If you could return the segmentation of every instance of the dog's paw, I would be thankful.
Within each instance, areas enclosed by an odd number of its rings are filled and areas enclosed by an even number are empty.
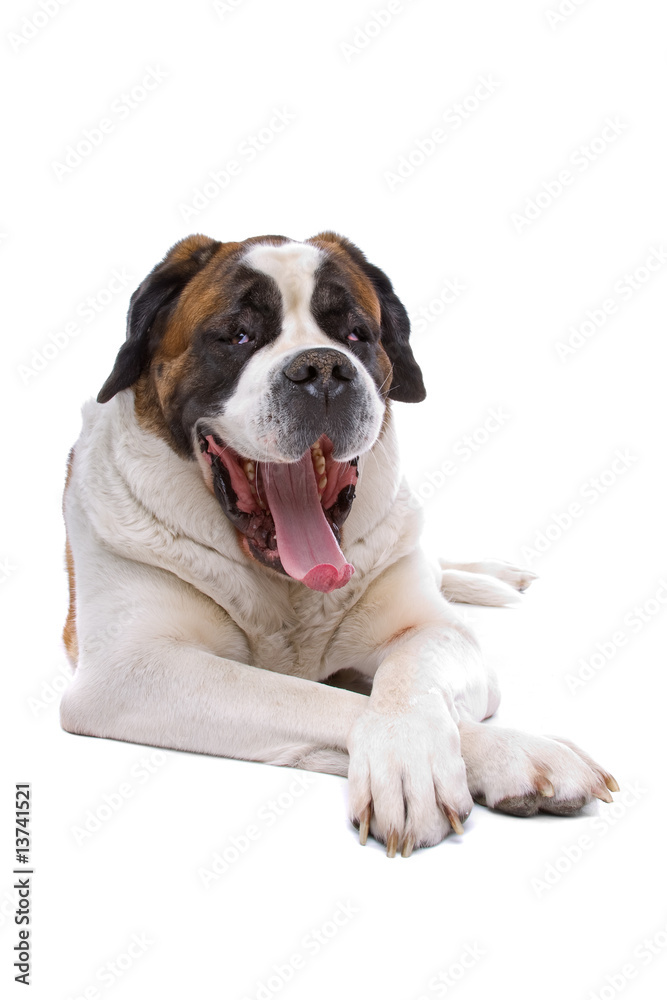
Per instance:
[[[475,724],[464,724],[461,728],[461,739],[470,790],[474,801],[498,811],[520,816],[531,816],[541,811],[561,815],[571,815],[596,798],[609,802],[613,801],[610,792],[619,790],[615,779],[572,742],[553,737],[533,736],[519,731]]]
[[[508,584],[518,591],[523,592],[529,587],[534,580],[538,578],[536,574],[527,569],[517,567],[509,563],[498,560],[485,560],[479,564],[480,568],[479,572],[482,572],[495,577]]]
[[[368,708],[356,723],[349,738],[349,813],[351,821],[359,829],[360,843],[365,844],[369,832],[387,847],[387,856],[394,857],[398,849],[405,858],[417,847],[437,844],[452,831],[462,833],[462,824],[470,813],[473,803],[468,789],[457,729],[439,694],[421,697],[415,707],[401,714],[387,715]]]

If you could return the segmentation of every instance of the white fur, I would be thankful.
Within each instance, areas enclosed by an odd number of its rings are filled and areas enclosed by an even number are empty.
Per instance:
[[[502,606],[516,602],[520,599],[519,593],[510,585],[501,580],[485,574],[455,569],[442,571],[440,586],[441,591],[446,599],[459,603],[477,604],[489,606]]]
[[[279,244],[255,244],[244,256],[243,263],[262,273],[269,275],[277,284],[282,297],[283,311],[283,325],[281,336],[286,348],[307,347],[315,344],[330,346],[331,342],[317,324],[310,310],[310,304],[315,286],[315,272],[325,258],[323,252],[313,245],[294,242]]]
[[[535,792],[535,774],[550,773],[559,803],[588,801],[601,782],[601,769],[574,749],[520,733],[475,725],[495,711],[499,700],[496,678],[486,669],[475,640],[440,593],[498,603],[530,576],[503,564],[482,564],[478,588],[471,584],[473,566],[443,569],[430,563],[418,548],[420,520],[401,477],[390,411],[360,460],[357,496],[343,530],[342,549],[356,571],[348,585],[329,594],[315,592],[250,560],[240,549],[236,533],[204,482],[198,463],[180,458],[164,441],[141,428],[135,418],[133,390],[125,390],[104,405],[90,402],[85,407],[65,501],[67,528],[75,565],[79,656],[75,677],[61,704],[62,725],[71,732],[343,774],[350,772],[350,816],[356,821],[372,803],[371,831],[383,842],[395,833],[406,846],[437,843],[451,830],[446,810],[465,818],[472,807],[471,793],[490,805]],[[253,265],[273,274],[292,310],[293,326],[262,354],[274,361],[300,329],[308,344],[317,340],[303,318],[318,251],[271,247],[252,250]],[[350,666],[375,679],[370,697],[317,682]],[[270,363],[257,362],[240,391],[238,415],[247,414],[252,388],[261,389]]]

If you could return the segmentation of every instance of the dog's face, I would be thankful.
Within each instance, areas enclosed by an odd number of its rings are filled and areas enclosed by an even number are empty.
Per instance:
[[[419,402],[425,395],[421,374],[409,346],[409,320],[387,277],[350,242],[329,232],[302,243],[275,236],[223,244],[198,235],[178,243],[133,294],[129,311],[127,339],[97,400],[104,403],[121,390],[134,385],[138,421],[164,438],[180,455],[198,460],[206,483],[237,530],[244,551],[250,557],[317,590],[330,591],[345,584],[353,571],[340,550],[340,530],[354,499],[358,456],[371,448],[379,436],[388,398]]]

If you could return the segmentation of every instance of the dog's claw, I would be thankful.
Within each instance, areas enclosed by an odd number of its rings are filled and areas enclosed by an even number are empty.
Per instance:
[[[613,798],[605,786],[597,788],[593,790],[593,795],[597,798],[607,803],[613,803]]]
[[[388,835],[386,849],[386,855],[391,858],[395,857],[398,845],[398,832],[392,829]]]
[[[367,805],[362,812],[360,816],[359,827],[359,839],[360,845],[364,846],[367,841],[369,830],[371,814],[371,809],[370,805]]]
[[[458,814],[447,805],[443,803],[441,807],[445,814],[454,833],[461,835],[464,833],[464,829]]]
[[[536,781],[537,788],[541,796],[551,798],[555,796],[555,791],[551,782],[546,778],[542,776],[539,776]]]
[[[415,843],[415,839],[413,835],[409,834],[406,837],[402,847],[401,854],[402,858],[407,858],[411,856]]]
[[[605,784],[610,792],[619,792],[620,788],[617,782],[613,776],[609,773],[605,773],[604,778]]]

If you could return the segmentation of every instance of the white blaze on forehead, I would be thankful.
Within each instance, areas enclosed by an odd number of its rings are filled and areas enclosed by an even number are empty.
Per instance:
[[[279,447],[278,436],[280,421],[275,419],[276,405],[273,390],[288,357],[312,347],[333,347],[346,356],[356,369],[365,392],[365,419],[359,430],[359,439],[351,454],[364,452],[378,436],[385,409],[369,373],[344,343],[330,339],[318,325],[311,311],[311,302],[316,282],[316,270],[324,258],[323,252],[312,245],[290,242],[281,245],[261,244],[252,247],[243,258],[244,263],[274,279],[281,295],[283,316],[281,331],[277,338],[254,352],[245,366],[233,394],[226,402],[221,413],[208,419],[208,424],[219,437],[243,456],[256,461],[291,462],[295,458],[285,458]]]
[[[276,282],[282,298],[283,322],[279,346],[284,349],[303,344],[330,343],[315,321],[310,306],[315,286],[315,273],[323,259],[322,251],[311,245],[294,242],[278,245],[262,244],[252,247],[244,257],[244,262],[252,268],[269,276]]]

